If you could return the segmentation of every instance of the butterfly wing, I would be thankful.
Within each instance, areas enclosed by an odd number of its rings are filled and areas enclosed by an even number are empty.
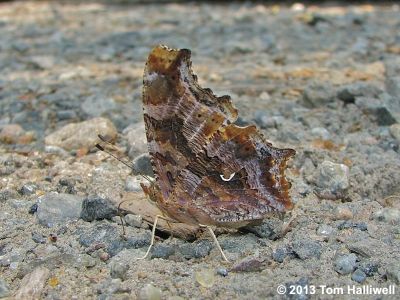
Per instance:
[[[217,97],[208,89],[201,88],[191,70],[190,50],[174,50],[159,46],[152,50],[147,61],[144,77],[144,90],[143,94],[144,112],[149,149],[160,195],[157,201],[161,209],[177,220],[188,223],[215,224],[234,226],[244,221],[261,219],[272,210],[283,211],[292,207],[288,191],[289,185],[284,176],[285,163],[295,152],[291,149],[279,149],[266,142],[255,126],[241,127],[231,124],[237,119],[237,110],[232,106],[229,96]]]

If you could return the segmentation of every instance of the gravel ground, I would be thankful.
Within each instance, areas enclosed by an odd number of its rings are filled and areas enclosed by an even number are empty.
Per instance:
[[[400,274],[400,7],[394,4],[380,5],[266,6],[250,2],[189,4],[130,4],[120,6],[103,3],[61,3],[33,2],[0,2],[0,298],[36,299],[327,299],[339,297],[353,299],[399,299]],[[137,215],[131,205],[124,206],[126,239],[121,238],[122,229],[116,206],[122,200],[142,206],[146,201],[140,191],[139,181],[127,167],[96,149],[97,133],[105,134],[142,172],[151,173],[147,161],[141,103],[142,72],[149,50],[158,43],[192,50],[193,68],[202,86],[210,87],[218,95],[229,94],[240,111],[240,125],[256,123],[275,145],[297,149],[287,173],[292,183],[291,195],[296,205],[291,230],[282,238],[276,236],[290,216],[268,218],[261,225],[238,232],[217,231],[218,239],[232,263],[224,263],[207,232],[170,237],[166,231],[158,231],[156,244],[148,259],[138,260],[149,244],[151,229],[145,216]],[[346,286],[397,288],[392,295],[351,295]],[[276,293],[279,285],[288,290],[284,296]]]

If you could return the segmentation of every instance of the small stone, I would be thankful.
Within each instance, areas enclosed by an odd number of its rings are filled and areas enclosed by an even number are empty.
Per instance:
[[[235,264],[230,270],[233,272],[240,272],[238,273],[247,272],[257,272],[261,271],[265,268],[264,263],[264,261],[256,257],[247,257]]]
[[[61,147],[67,150],[77,150],[83,148],[89,149],[94,147],[99,141],[98,135],[100,134],[104,136],[109,140],[115,139],[117,135],[117,131],[112,122],[107,119],[99,117],[82,122],[69,124],[59,129],[45,138],[46,145],[51,145]]]
[[[35,194],[36,190],[37,192],[38,186],[36,184],[32,183],[26,183],[19,189],[19,193],[22,195],[28,196],[29,195]]]
[[[198,283],[202,286],[206,288],[208,288],[212,287],[215,281],[215,276],[213,270],[209,269],[205,269],[195,272],[195,278]]]
[[[341,100],[347,103],[354,103],[356,98],[361,96],[368,97],[376,97],[382,92],[381,89],[375,86],[368,83],[362,82],[355,82],[357,83],[353,83],[340,87],[337,92],[337,97]]]
[[[41,234],[36,232],[32,232],[32,239],[35,243],[39,243],[42,244],[46,243],[46,238]]]
[[[66,194],[48,193],[38,198],[38,206],[36,215],[39,222],[42,226],[52,227],[57,224],[63,224],[68,221],[75,221],[79,219],[81,213],[82,207],[82,198],[78,196],[74,195]]]
[[[341,205],[337,207],[336,208],[334,212],[334,216],[336,220],[349,220],[353,218],[353,214],[351,210],[346,206],[343,206]]]
[[[271,116],[264,111],[256,111],[254,118],[255,123],[262,128],[273,128],[275,127],[275,123]]]
[[[398,143],[400,143],[400,124],[394,124],[389,127],[390,134],[395,138]]]
[[[223,277],[229,276],[228,275],[228,270],[225,268],[218,268],[216,272],[217,272],[217,274]]]
[[[395,225],[398,224],[400,224],[400,210],[398,209],[387,207],[385,207],[375,213],[373,217],[377,220],[383,222]]]
[[[152,247],[151,256],[151,258],[159,258],[166,259],[175,253],[175,248],[169,245],[157,244]]]
[[[139,123],[133,124],[128,127],[129,128],[124,129],[123,133],[126,137],[128,145],[128,154],[131,159],[134,159],[140,155],[148,152],[147,140],[145,132],[145,127],[143,122]]]
[[[7,189],[2,189],[0,192],[0,202],[3,202],[13,198],[18,198],[19,195],[18,194],[15,190],[5,188]]]
[[[93,94],[95,95],[91,95],[84,100],[81,105],[81,110],[87,115],[91,117],[99,117],[107,113],[116,109],[117,105],[117,104],[113,98],[100,94]]]
[[[274,252],[273,250],[272,256],[273,260],[277,262],[282,263],[287,255],[287,253],[286,249],[282,248],[277,248]]]
[[[20,286],[15,295],[15,299],[40,299],[42,291],[49,276],[50,272],[47,268],[40,266],[33,270],[32,272],[25,275],[20,284]]]
[[[125,263],[123,263],[119,261],[112,261],[110,264],[110,274],[111,278],[119,278],[122,280],[126,280],[127,274],[128,269],[129,271],[129,265]]]
[[[126,223],[131,226],[139,228],[143,227],[142,226],[142,216],[138,215],[131,214],[127,214],[124,218]]]
[[[376,273],[378,272],[378,264],[371,262],[367,262],[369,261],[361,263],[361,264],[358,268],[366,274],[366,276],[371,277]]]
[[[8,124],[3,127],[0,132],[0,142],[7,144],[14,144],[21,143],[21,138],[26,134],[23,128],[18,124]]]
[[[104,251],[100,250],[98,254],[99,259],[104,262],[108,261],[110,258],[110,257],[109,253],[108,253]]]
[[[400,284],[400,265],[397,261],[397,263],[391,264],[387,269],[386,273],[388,280],[392,281],[397,284]]]
[[[139,292],[139,299],[142,300],[161,300],[162,294],[162,290],[156,287],[151,284],[146,284]]]
[[[0,277],[0,298],[4,298],[10,296],[10,292],[8,284]]]
[[[302,102],[305,106],[309,108],[313,108],[325,105],[328,103],[333,101],[334,97],[334,91],[331,85],[327,83],[313,83],[305,87],[303,94]]]
[[[153,177],[154,177],[154,175],[149,154],[145,153],[144,153],[135,158],[132,163],[133,165],[134,171],[133,169],[133,174],[138,175],[147,175]]]
[[[378,125],[383,126],[387,126],[396,123],[396,117],[390,106],[393,98],[389,95],[386,97],[376,98],[360,97],[356,97],[355,103],[357,107],[361,109],[363,113],[370,116]]]
[[[334,232],[334,228],[328,225],[324,224],[321,224],[317,229],[317,235],[322,236],[328,239]]]
[[[293,251],[299,258],[303,260],[313,258],[313,257],[318,258],[320,257],[322,250],[322,249],[321,245],[317,242],[310,239],[304,238],[299,238],[292,243],[292,247]]]
[[[55,64],[55,57],[48,55],[38,55],[30,57],[28,62],[35,67],[39,69],[43,69],[43,70],[52,68]]]
[[[350,274],[355,269],[356,265],[357,257],[355,254],[351,253],[352,254],[339,256],[335,259],[334,266],[335,271],[343,275]]]
[[[311,129],[311,134],[316,138],[318,138],[324,140],[328,140],[330,139],[330,135],[329,131],[326,128],[322,127],[315,127]]]
[[[130,192],[141,192],[142,190],[140,184],[142,181],[133,176],[127,176],[125,183],[125,191]]]
[[[366,275],[362,270],[358,269],[356,269],[356,270],[352,275],[351,277],[353,281],[355,281],[359,283],[363,283],[366,279],[367,276]]]
[[[31,214],[32,214],[36,213],[38,208],[38,204],[36,203],[34,203],[29,209],[28,213]]]
[[[198,258],[202,258],[208,256],[212,248],[212,244],[210,241],[206,240],[201,240],[196,242],[192,243],[183,244],[179,249],[179,250],[183,256],[187,259]]]
[[[339,193],[345,190],[349,187],[349,167],[343,164],[339,164],[328,161],[323,161],[317,168],[315,176],[315,181],[317,186],[323,189],[328,190],[334,194]]]
[[[112,219],[112,217],[116,216],[118,212],[114,205],[112,204],[110,200],[100,197],[96,195],[91,195],[83,200],[82,205],[82,210],[80,216],[84,221],[90,222],[95,220]]]

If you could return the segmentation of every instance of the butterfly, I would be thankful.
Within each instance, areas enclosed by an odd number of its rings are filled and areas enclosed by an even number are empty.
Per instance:
[[[160,45],[151,50],[146,63],[143,79],[143,111],[148,147],[155,178],[149,185],[141,184],[145,193],[169,219],[184,223],[205,226],[209,229],[225,260],[226,258],[219,245],[212,230],[212,226],[238,228],[256,223],[265,218],[270,212],[283,212],[293,209],[293,204],[289,194],[290,184],[284,174],[287,162],[296,152],[292,149],[280,149],[267,142],[261,132],[253,125],[243,127],[235,125],[238,115],[237,109],[232,105],[230,96],[216,96],[210,89],[200,87],[191,67],[191,52],[187,49],[173,49]]]

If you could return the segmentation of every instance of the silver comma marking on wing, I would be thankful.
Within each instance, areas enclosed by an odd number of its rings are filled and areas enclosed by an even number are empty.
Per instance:
[[[221,179],[224,181],[229,181],[234,177],[236,173],[232,173],[229,177],[230,178],[225,178],[223,174],[220,175]]]

